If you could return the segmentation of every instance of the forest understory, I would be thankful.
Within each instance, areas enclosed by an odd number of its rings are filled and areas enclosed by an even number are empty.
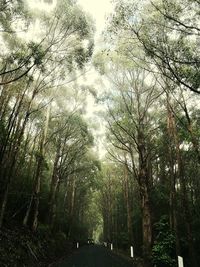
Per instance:
[[[6,228],[1,229],[0,234],[0,241],[1,245],[0,250],[0,266],[5,267],[35,267],[37,266],[46,267],[55,262],[59,261],[63,256],[66,258],[73,252],[75,248],[75,243],[67,241],[65,236],[63,233],[51,234],[46,230],[38,230],[38,232],[33,234],[33,232],[24,228],[11,227],[10,229]]]

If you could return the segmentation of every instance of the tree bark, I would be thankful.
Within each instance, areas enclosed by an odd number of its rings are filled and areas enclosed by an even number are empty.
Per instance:
[[[72,226],[74,219],[74,211],[75,197],[76,187],[76,183],[75,176],[72,176],[71,185],[71,192],[69,202],[69,224],[68,237],[72,236],[71,235]]]
[[[140,127],[138,131],[138,147],[139,159],[138,176],[137,178],[140,190],[141,202],[142,214],[142,218],[143,240],[143,254],[145,265],[145,267],[149,267],[152,266],[151,261],[151,255],[153,239],[152,230],[152,217],[151,202],[150,195],[152,180],[150,170],[150,165],[148,151],[147,142],[145,139],[144,130],[142,121],[141,119]]]
[[[185,223],[187,234],[189,253],[191,262],[193,267],[197,267],[195,252],[193,241],[192,224],[191,220],[192,218],[189,206],[189,203],[187,189],[187,185],[184,168],[183,160],[180,148],[180,142],[177,131],[174,118],[171,110],[170,109],[171,115],[171,122],[172,120],[171,129],[174,140],[176,154],[177,164],[177,175],[179,179],[181,196],[181,199]]]
[[[34,194],[33,203],[33,219],[31,225],[32,230],[35,231],[36,231],[38,224],[39,206],[40,199],[41,181],[41,176],[43,165],[42,167],[44,160],[44,151],[47,134],[49,121],[50,115],[50,105],[47,109],[46,117],[46,121],[44,130],[41,135],[40,147],[38,159],[37,164],[37,166],[35,178]]]
[[[51,180],[50,192],[49,197],[49,205],[48,220],[50,227],[53,228],[54,221],[53,218],[55,218],[55,215],[54,215],[56,207],[56,202],[55,204],[56,198],[57,190],[59,182],[58,165],[59,160],[60,156],[60,145],[61,147],[60,139],[58,143],[55,159],[54,162],[53,172]]]
[[[127,213],[127,226],[129,241],[129,245],[133,245],[133,229],[132,216],[131,212],[132,214],[130,199],[129,181],[128,176],[128,172],[126,164],[125,163],[124,170],[124,185],[125,197]]]
[[[148,186],[145,181],[146,181],[147,178],[144,170],[141,170],[139,175],[140,185],[141,204],[142,206],[142,219],[143,239],[143,255],[145,262],[145,266],[149,267],[150,266],[151,266],[151,259],[152,239],[152,217],[150,199],[150,194]]]
[[[177,181],[176,174],[174,168],[176,161],[174,154],[175,154],[174,147],[174,131],[175,123],[174,118],[169,102],[169,97],[167,94],[167,125],[168,141],[169,139],[168,145],[169,157],[169,161],[170,189],[169,201],[170,207],[170,229],[175,233],[176,243],[176,256],[178,257],[180,254],[180,240],[178,231],[177,218],[177,200],[176,185]]]
[[[38,158],[36,173],[35,178],[35,183],[33,197],[33,219],[31,225],[32,230],[35,231],[36,231],[38,224],[39,205],[40,194],[41,180],[41,175],[43,159],[43,154],[41,153],[42,147],[40,150],[39,160]]]

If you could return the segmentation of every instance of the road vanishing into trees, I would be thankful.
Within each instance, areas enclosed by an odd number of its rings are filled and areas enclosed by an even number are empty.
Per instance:
[[[77,252],[75,253],[66,260],[63,260],[63,261],[52,266],[53,267],[134,267],[133,262],[132,264],[131,259],[129,260],[113,253],[108,249],[105,248],[101,246],[92,245],[90,246],[85,246],[77,250]]]

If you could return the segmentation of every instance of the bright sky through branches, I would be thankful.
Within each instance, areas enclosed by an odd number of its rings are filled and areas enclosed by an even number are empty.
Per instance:
[[[111,0],[78,0],[77,3],[81,5],[85,11],[89,13],[95,20],[96,25],[95,44],[95,48],[98,50],[101,45],[101,37],[100,37],[102,32],[106,26],[106,19],[113,10],[113,6],[111,2]],[[96,117],[94,114],[102,111],[103,107],[101,105],[95,104],[95,99],[91,96],[88,97],[87,106],[87,113],[86,117],[92,121],[96,121],[97,125],[98,123],[98,128],[93,133],[95,137],[96,143],[96,148],[97,152],[101,158],[105,158],[104,157],[106,153],[105,142],[105,125],[101,118]],[[87,74],[86,83],[90,85],[95,84],[96,90],[99,91],[101,90],[101,86],[98,86],[98,74],[93,68],[91,72]]]
[[[102,1],[96,0],[77,0],[77,3],[82,6],[84,10],[92,15],[92,16],[95,20],[96,24],[97,34],[100,34],[102,30],[103,30],[105,26],[106,16],[107,16],[111,13],[113,9],[113,4],[112,6],[111,0],[100,0]],[[34,9],[40,9],[50,10],[55,7],[56,3],[56,0],[49,1],[51,2],[51,4],[47,4],[47,1],[41,0],[26,0],[29,5],[30,6]]]
[[[99,50],[102,44],[102,40],[101,33],[105,29],[106,25],[106,20],[109,15],[113,10],[113,5],[110,0],[100,0],[102,1],[94,0],[77,0],[77,4],[81,6],[85,12],[89,13],[94,19],[96,27],[95,42],[95,51]],[[96,142],[96,146],[95,150],[98,150],[99,155],[103,157],[105,153],[104,141],[105,131],[105,127],[104,123],[101,118],[96,115],[101,112],[105,108],[96,103],[94,97],[88,94],[87,99],[86,112],[85,116],[87,120],[91,122],[92,125],[95,122],[97,129],[92,131],[95,137]],[[99,75],[92,66],[91,70],[82,77],[78,79],[78,83],[86,86],[95,87],[96,91],[99,92],[103,89],[105,91],[105,83],[103,86],[100,81],[101,79]],[[31,9],[36,12],[40,10],[51,11],[56,5],[56,0],[46,1],[48,0],[26,0]],[[27,38],[32,38],[32,36],[36,36],[40,26],[36,24],[40,22],[36,21],[28,35]]]
[[[94,18],[96,21],[97,34],[98,33],[99,33],[104,29],[105,25],[106,16],[110,13],[112,12],[113,6],[110,0],[78,0],[77,2],[83,7],[85,11],[89,12]]]

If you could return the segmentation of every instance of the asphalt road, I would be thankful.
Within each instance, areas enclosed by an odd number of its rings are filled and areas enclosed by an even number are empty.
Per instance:
[[[75,253],[66,260],[65,260],[53,266],[56,267],[134,267],[133,263],[129,260],[123,257],[117,255],[113,253],[108,249],[100,246],[93,245],[89,245],[78,249]]]

